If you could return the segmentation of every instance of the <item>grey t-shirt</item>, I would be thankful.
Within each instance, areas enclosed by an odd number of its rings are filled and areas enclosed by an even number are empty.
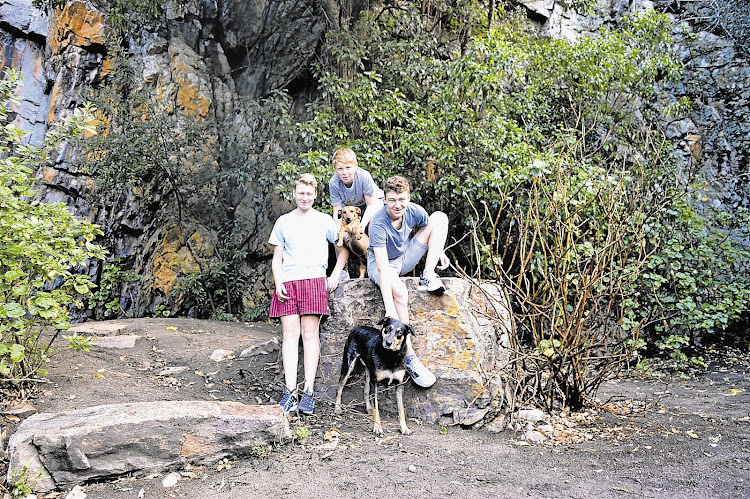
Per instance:
[[[376,198],[383,198],[383,191],[376,185],[370,173],[358,167],[355,172],[354,179],[351,187],[347,187],[335,173],[329,181],[329,192],[332,206],[357,206],[361,208],[366,207],[365,196],[375,195]]]
[[[386,246],[389,260],[399,257],[405,252],[408,240],[413,229],[427,226],[429,221],[429,217],[425,209],[418,205],[413,203],[409,203],[403,216],[403,221],[401,226],[398,230],[393,226],[385,206],[375,213],[370,223],[369,230],[370,245],[368,249],[369,255],[373,255],[372,248]]]

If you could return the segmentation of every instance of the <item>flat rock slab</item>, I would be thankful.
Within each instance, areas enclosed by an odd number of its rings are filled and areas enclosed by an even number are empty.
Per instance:
[[[176,401],[158,401],[104,405],[58,413],[44,413],[31,416],[21,424],[8,443],[9,459],[8,477],[25,466],[29,468],[28,476],[36,477],[34,491],[45,492],[68,488],[77,484],[139,472],[148,473],[165,471],[189,463],[211,463],[230,456],[251,455],[254,446],[278,443],[291,437],[288,422],[278,405],[246,405],[238,402]]]
[[[126,335],[95,337],[91,339],[94,345],[101,348],[124,349],[129,349],[134,348],[136,341],[142,337],[140,335],[126,334]]]
[[[87,322],[71,326],[69,330],[71,332],[82,334],[100,336],[115,336],[128,329],[127,324],[116,321],[107,321],[105,322]]]

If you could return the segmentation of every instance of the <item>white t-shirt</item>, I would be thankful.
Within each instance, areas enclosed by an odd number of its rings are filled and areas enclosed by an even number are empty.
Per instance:
[[[281,274],[281,282],[287,282],[296,280],[326,277],[326,272],[328,261],[328,242],[334,243],[337,239],[337,234],[335,222],[331,216],[312,209],[306,214],[301,216],[294,211],[283,215],[277,219],[269,239],[269,243],[275,246],[283,246],[284,250],[282,259]]]

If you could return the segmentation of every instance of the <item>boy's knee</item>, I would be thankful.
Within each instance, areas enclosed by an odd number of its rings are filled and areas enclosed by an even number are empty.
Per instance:
[[[441,211],[434,211],[429,217],[429,222],[435,226],[448,227],[448,215]]]
[[[392,284],[392,292],[395,299],[405,299],[408,295],[408,289],[405,283],[399,279]]]

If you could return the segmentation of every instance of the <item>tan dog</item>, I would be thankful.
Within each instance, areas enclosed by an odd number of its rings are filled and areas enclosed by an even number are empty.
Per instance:
[[[369,238],[365,232],[361,225],[361,208],[353,206],[346,206],[338,211],[342,224],[338,234],[337,246],[342,247],[345,243],[349,253],[350,270],[354,264],[358,264],[359,272],[358,277],[364,278],[366,274],[367,250],[369,243]],[[348,233],[348,240],[344,237]]]

